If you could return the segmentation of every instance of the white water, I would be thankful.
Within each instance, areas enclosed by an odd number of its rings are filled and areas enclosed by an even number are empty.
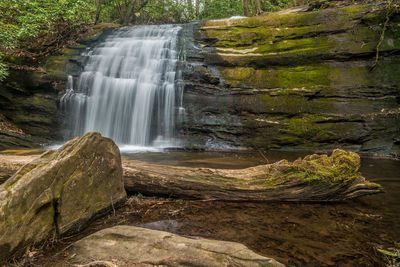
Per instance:
[[[176,112],[182,104],[180,88],[176,89],[176,81],[181,79],[177,70],[178,55],[177,48],[178,34],[182,27],[174,25],[165,25],[161,26],[144,26],[126,27],[119,30],[90,52],[88,61],[75,86],[72,77],[68,79],[68,90],[61,100],[61,107],[68,114],[70,131],[68,137],[75,137],[90,131],[98,131],[104,136],[112,138],[124,151],[153,151],[167,147],[177,146],[174,136],[174,131]]]

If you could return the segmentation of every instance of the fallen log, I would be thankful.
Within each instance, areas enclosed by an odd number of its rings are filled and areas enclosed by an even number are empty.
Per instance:
[[[301,201],[306,202],[339,201],[382,192],[383,188],[378,184],[367,181],[359,172],[360,160],[358,154],[337,149],[330,156],[314,154],[292,162],[284,160],[271,164],[257,166],[239,170],[179,167],[152,164],[136,161],[123,161],[123,172],[125,188],[128,192],[139,192],[143,194],[168,196],[172,197],[192,199],[211,199],[229,201]]]

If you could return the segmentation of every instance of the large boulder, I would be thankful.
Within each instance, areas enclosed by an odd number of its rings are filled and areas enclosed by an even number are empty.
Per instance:
[[[130,226],[116,226],[95,233],[75,243],[69,248],[68,253],[72,256],[71,264],[86,264],[83,266],[196,266],[200,267],[225,266],[285,266],[273,259],[256,254],[242,244],[231,242],[202,239],[185,238],[171,233]]]
[[[180,167],[151,164],[133,161],[127,161],[123,163],[125,188],[129,191],[193,199],[213,199],[229,201],[302,201],[306,202],[337,201],[359,197],[365,195],[383,192],[382,186],[368,181],[358,172],[360,165],[360,158],[358,154],[337,149],[330,156],[326,155],[313,154],[292,162],[284,160],[271,164],[257,166],[244,169],[222,169],[200,168]]]
[[[126,196],[122,179],[122,169],[119,149],[111,139],[105,138],[98,133],[88,133],[82,137],[69,141],[56,151],[48,151],[39,158],[27,164],[0,186],[0,260],[4,260],[10,257],[13,253],[21,251],[28,245],[42,241],[51,234],[64,235],[80,231],[92,219],[97,215],[104,213],[125,200]]]

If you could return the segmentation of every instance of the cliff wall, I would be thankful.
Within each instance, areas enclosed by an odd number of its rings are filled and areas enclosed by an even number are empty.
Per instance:
[[[287,10],[258,17],[200,22],[195,31],[195,47],[189,57],[191,62],[185,70],[186,82],[184,100],[187,116],[183,132],[192,146],[205,146],[219,148],[237,147],[306,149],[332,149],[338,147],[359,151],[391,153],[400,153],[400,14],[395,10],[388,10],[382,2],[365,5],[358,5],[309,11],[307,7]],[[379,48],[380,54],[376,65],[376,50],[384,27],[385,31]]]

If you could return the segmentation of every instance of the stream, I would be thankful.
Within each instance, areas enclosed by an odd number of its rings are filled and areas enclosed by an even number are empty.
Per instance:
[[[259,254],[273,258],[289,266],[387,266],[389,259],[376,250],[380,248],[386,249],[398,247],[400,239],[400,171],[400,161],[388,159],[362,157],[360,170],[368,180],[382,184],[386,193],[368,196],[348,201],[333,203],[268,203],[234,202],[168,199],[138,194],[130,197],[127,204],[103,217],[97,219],[79,234],[68,236],[54,243],[43,245],[34,259],[29,259],[34,266],[68,266],[67,261],[71,255],[63,253],[64,249],[74,242],[99,230],[117,225],[133,225],[156,230],[166,231],[193,238],[208,238],[242,243]],[[277,151],[258,152],[252,151],[232,151],[228,152],[175,152],[122,154],[123,161],[136,160],[164,165],[237,169],[274,162],[284,159],[291,161],[310,153],[309,152]],[[28,159],[36,156],[24,156]]]
[[[153,217],[160,220],[146,222],[138,225],[148,228],[172,232],[177,234],[240,242],[261,254],[272,257],[281,262],[291,266],[385,266],[386,260],[375,249],[381,246],[393,248],[400,239],[400,161],[385,159],[362,158],[361,171],[366,178],[382,185],[385,189],[385,193],[361,198],[356,200],[334,203],[303,204],[299,203],[238,203],[216,202],[194,202],[179,211],[179,216],[166,215]],[[133,154],[122,156],[126,160],[132,159],[161,164],[187,166],[194,167],[229,168],[243,168],[266,163],[272,163],[282,159],[293,160],[308,153],[270,151],[263,154],[252,152],[216,152],[186,153],[182,152]]]

